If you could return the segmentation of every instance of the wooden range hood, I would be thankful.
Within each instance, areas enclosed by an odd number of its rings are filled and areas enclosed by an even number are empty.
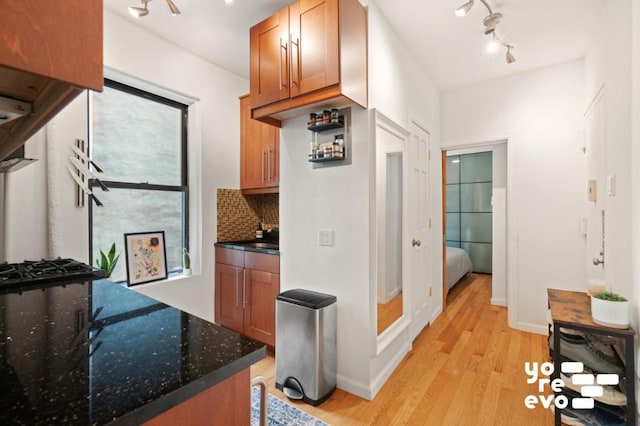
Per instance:
[[[31,112],[23,117],[12,120],[0,125],[0,159],[5,158],[24,143],[66,105],[85,89],[103,91],[103,0],[92,1],[80,0],[51,1],[33,0],[4,0],[3,5],[3,23],[0,27],[0,96],[28,103],[31,107]]]

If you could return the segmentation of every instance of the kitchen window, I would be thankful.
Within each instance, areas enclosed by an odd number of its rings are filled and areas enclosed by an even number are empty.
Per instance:
[[[110,190],[104,193],[92,180],[90,185],[104,206],[100,208],[90,202],[90,236],[92,259],[100,259],[100,249],[107,251],[114,241],[120,258],[111,278],[115,281],[126,281],[126,264],[124,252],[124,233],[164,231],[168,272],[180,272],[182,268],[182,249],[188,247],[187,116],[187,105],[110,80],[106,80],[103,93],[91,93],[89,111],[90,130],[89,145],[92,159],[104,172],[99,176]]]

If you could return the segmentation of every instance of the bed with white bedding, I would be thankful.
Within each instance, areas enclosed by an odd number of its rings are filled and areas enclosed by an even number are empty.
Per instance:
[[[446,270],[447,292],[464,276],[468,273],[472,272],[472,264],[469,256],[466,251],[460,248],[446,246]]]

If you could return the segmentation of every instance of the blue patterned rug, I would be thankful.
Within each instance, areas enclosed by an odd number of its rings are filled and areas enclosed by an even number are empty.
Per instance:
[[[268,425],[271,426],[328,426],[327,424],[316,418],[270,394],[268,396]],[[258,387],[252,387],[251,417],[251,426],[259,426],[259,420],[260,392]]]

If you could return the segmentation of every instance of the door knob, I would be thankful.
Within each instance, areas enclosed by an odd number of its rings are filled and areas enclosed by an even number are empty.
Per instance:
[[[413,239],[412,242],[412,246],[414,247],[418,246],[418,248],[421,244],[421,241],[419,240]]]

